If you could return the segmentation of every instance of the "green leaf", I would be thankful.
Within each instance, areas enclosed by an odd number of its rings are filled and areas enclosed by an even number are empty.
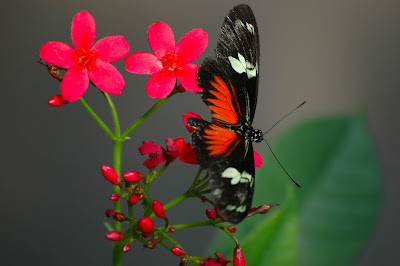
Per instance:
[[[292,183],[269,152],[264,155],[264,165],[256,172],[256,188],[253,206],[258,206],[265,203],[281,203],[281,205],[272,208],[270,212],[247,219],[237,226],[236,236],[241,243],[246,257],[247,265],[279,265],[352,265],[365,246],[376,225],[381,201],[381,183],[378,163],[363,115],[359,115],[326,117],[303,123],[290,130],[277,139],[271,147],[285,168],[303,188],[298,188]],[[216,238],[210,252],[219,250],[226,256],[233,252],[234,245],[231,239],[221,232]]]

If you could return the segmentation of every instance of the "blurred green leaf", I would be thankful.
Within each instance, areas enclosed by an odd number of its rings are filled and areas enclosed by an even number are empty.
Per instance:
[[[286,169],[303,188],[298,189],[289,179],[268,150],[264,156],[264,165],[256,172],[256,188],[253,206],[258,206],[265,203],[281,203],[280,207],[273,207],[269,213],[250,218],[238,225],[236,236],[240,241],[245,253],[247,265],[263,266],[272,265],[349,265],[355,262],[366,244],[375,227],[379,212],[381,196],[381,184],[379,166],[363,114],[348,116],[326,117],[303,123],[290,130],[277,139],[272,146],[275,153]],[[232,254],[234,246],[232,240],[221,232],[216,238],[210,252],[219,250],[226,255]]]

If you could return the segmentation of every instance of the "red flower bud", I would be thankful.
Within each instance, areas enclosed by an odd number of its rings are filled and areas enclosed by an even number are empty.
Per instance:
[[[116,211],[113,209],[107,209],[105,213],[107,217],[111,218],[112,217],[115,215]]]
[[[177,88],[177,90],[180,92],[178,93],[183,93],[187,90],[180,84]]]
[[[106,234],[106,238],[113,241],[119,241],[123,239],[124,238],[124,234],[122,232],[116,231],[111,231]]]
[[[138,193],[137,196],[139,200],[143,200],[144,196],[142,193]]]
[[[165,218],[166,214],[163,206],[159,201],[155,200],[154,200],[152,204],[152,208],[156,216],[160,218]]]
[[[233,266],[246,266],[245,259],[242,248],[240,246],[236,246],[235,250],[234,248],[233,262]]]
[[[264,214],[270,210],[272,206],[268,204],[264,204],[260,206],[259,205],[258,210],[260,214]]]
[[[232,233],[235,233],[236,231],[236,227],[232,225],[231,225],[227,227],[228,231]]]
[[[49,65],[48,68],[48,72],[52,77],[57,79],[61,81],[62,79],[61,74],[60,76],[59,68],[57,66]]]
[[[129,171],[124,173],[123,174],[123,178],[128,182],[134,182],[142,180],[144,176],[142,173],[135,171]]]
[[[110,196],[110,200],[114,202],[118,201],[120,198],[120,194],[115,193]]]
[[[175,256],[181,256],[183,255],[183,251],[182,248],[178,247],[173,247],[172,246],[171,251]]]
[[[55,107],[59,107],[63,105],[68,103],[68,101],[64,100],[61,95],[55,95],[51,97],[48,101],[48,105]]]
[[[156,247],[157,243],[157,241],[153,239],[149,239],[146,245],[145,246],[150,249],[154,249]]]
[[[120,212],[116,212],[113,217],[115,221],[120,222],[122,222],[126,220],[126,218],[125,214],[124,214]]]
[[[206,214],[209,219],[215,219],[217,215],[215,211],[213,211],[215,210],[210,208],[206,210]]]
[[[126,243],[128,244],[125,244],[122,246],[122,250],[124,253],[129,251],[130,249],[130,243]]]
[[[175,227],[169,227],[168,231],[172,233],[173,232],[175,231]]]
[[[133,205],[135,205],[138,201],[139,200],[137,196],[135,195],[131,195],[129,198],[129,202]]]
[[[257,210],[257,208],[255,207],[251,207],[249,211],[249,213],[251,213]]]
[[[104,177],[113,184],[115,185],[119,185],[121,183],[121,179],[120,178],[116,172],[112,167],[106,165],[102,165],[101,167],[101,171]]]
[[[137,224],[138,227],[140,231],[142,231],[144,233],[151,233],[154,229],[154,222],[151,218],[147,217],[144,217],[140,218]]]

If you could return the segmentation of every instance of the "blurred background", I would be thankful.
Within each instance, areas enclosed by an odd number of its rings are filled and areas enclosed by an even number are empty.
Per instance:
[[[197,64],[206,56],[213,55],[222,21],[230,9],[236,4],[247,3],[253,8],[258,23],[261,42],[261,70],[258,104],[254,127],[266,130],[287,112],[306,99],[307,104],[283,122],[268,135],[268,140],[302,120],[328,114],[366,110],[369,124],[381,162],[384,179],[384,201],[378,227],[356,265],[392,265],[400,259],[400,216],[399,207],[400,167],[399,163],[400,135],[398,101],[400,94],[400,2],[395,0],[371,1],[367,0],[303,1],[153,1],[118,0],[76,1],[2,1],[0,13],[2,40],[0,44],[3,61],[0,74],[3,94],[1,106],[1,135],[3,142],[1,157],[2,184],[0,188],[1,205],[0,250],[3,265],[110,265],[112,243],[105,239],[104,210],[113,206],[110,201],[111,187],[100,174],[99,167],[102,163],[112,165],[112,143],[78,102],[55,109],[47,105],[48,98],[59,93],[59,82],[51,78],[44,67],[38,64],[40,46],[47,41],[60,41],[70,44],[70,26],[73,16],[83,9],[93,14],[97,28],[96,40],[111,35],[124,35],[131,46],[131,52],[149,51],[146,34],[149,25],[162,19],[174,30],[176,41],[193,28],[202,28],[209,33],[209,46]],[[174,97],[137,129],[124,146],[122,170],[144,171],[143,160],[136,148],[146,139],[163,145],[166,136],[190,138],[182,123],[181,115],[189,111],[197,112],[205,118],[209,118],[209,111],[196,95],[188,92]],[[125,78],[126,86],[121,96],[113,96],[124,130],[156,101],[147,96],[144,87],[148,76],[131,74],[125,71],[122,61],[115,64]],[[168,202],[185,191],[197,171],[197,167],[176,162],[154,183],[151,196],[163,202]],[[177,265],[179,260],[163,248],[149,250],[136,243],[124,259],[126,265]],[[204,255],[214,232],[210,228],[176,231],[175,236],[189,254]],[[198,200],[189,200],[177,208],[171,208],[168,213],[176,224],[204,219],[205,206]],[[83,97],[110,126],[112,120],[104,99],[92,86]]]

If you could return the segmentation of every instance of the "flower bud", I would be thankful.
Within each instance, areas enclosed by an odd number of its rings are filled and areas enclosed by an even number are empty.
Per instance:
[[[165,218],[166,214],[163,206],[159,201],[155,200],[154,200],[152,204],[152,208],[155,214],[158,218]]]
[[[245,259],[242,248],[240,246],[236,246],[235,250],[234,248],[233,262],[233,266],[246,266]]]
[[[129,171],[124,173],[123,174],[123,178],[128,182],[136,182],[142,180],[144,176],[142,173],[135,171]]]
[[[227,227],[228,231],[232,233],[235,233],[236,231],[236,227],[232,225],[231,225]]]
[[[57,66],[49,65],[48,68],[48,72],[52,77],[57,79],[61,81],[62,79],[61,75],[59,71],[59,68]]]
[[[139,200],[137,196],[135,195],[131,195],[128,200],[129,200],[129,202],[133,205],[135,205],[138,201]]]
[[[59,107],[63,105],[68,103],[68,101],[64,100],[61,95],[55,95],[51,97],[48,101],[48,105],[55,107]]]
[[[115,221],[120,222],[122,222],[126,220],[126,218],[125,214],[124,214],[120,212],[116,212],[113,217]]]
[[[116,172],[112,167],[106,165],[102,165],[101,167],[101,171],[104,177],[113,184],[115,185],[119,185],[121,183],[121,179],[120,178]]]
[[[111,231],[106,234],[106,238],[113,241],[119,241],[123,239],[124,238],[124,234],[122,232],[116,231]]]
[[[260,214],[264,214],[270,210],[272,206],[268,204],[264,204],[262,205],[257,208]]]
[[[151,218],[147,217],[144,217],[140,218],[137,224],[138,227],[140,231],[142,231],[144,233],[151,233],[154,229],[154,222]]]
[[[116,211],[113,209],[107,209],[105,213],[107,217],[111,218],[115,215]]]
[[[216,217],[217,216],[215,211],[213,211],[215,210],[210,208],[206,210],[206,214],[209,219],[215,219]]]
[[[114,202],[118,201],[120,198],[120,194],[116,193],[115,193],[110,196],[110,200]]]
[[[176,247],[172,247],[171,250],[171,252],[176,256],[181,256],[183,255],[183,251],[182,248],[178,247],[174,246]]]
[[[130,243],[126,243],[128,244],[125,244],[122,246],[122,250],[124,253],[129,251],[130,249]]]
[[[169,233],[170,231],[171,233],[175,231],[175,227],[169,227],[168,229]]]
[[[138,193],[137,196],[139,200],[143,200],[144,196],[142,193]]]
[[[145,246],[150,249],[154,249],[156,247],[157,243],[157,241],[153,239],[149,239],[147,242],[147,244]]]

